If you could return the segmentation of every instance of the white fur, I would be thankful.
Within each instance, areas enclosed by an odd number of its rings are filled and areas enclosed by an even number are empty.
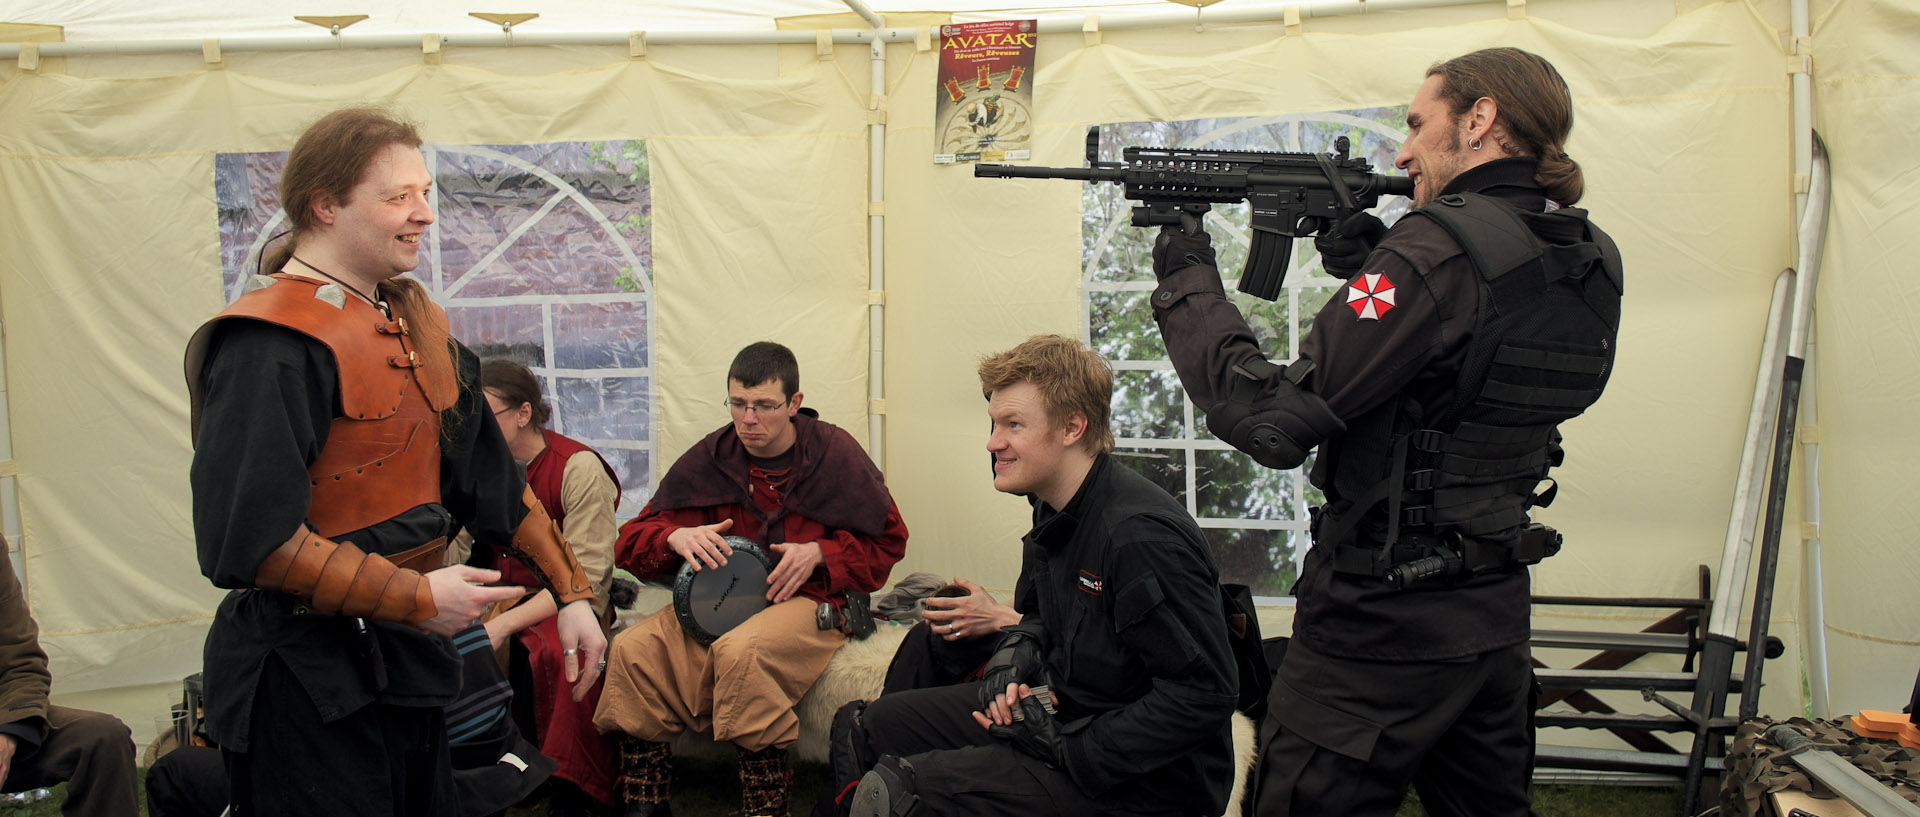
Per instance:
[[[1247,780],[1258,759],[1257,726],[1246,714],[1235,711],[1232,717],[1232,728],[1234,755],[1234,779],[1230,792],[1230,796],[1223,817],[1236,817],[1241,814],[1241,803]]]

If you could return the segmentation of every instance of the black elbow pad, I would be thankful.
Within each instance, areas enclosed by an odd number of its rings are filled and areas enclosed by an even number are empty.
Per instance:
[[[1260,465],[1276,469],[1291,469],[1304,462],[1309,452],[1326,439],[1344,431],[1345,424],[1318,395],[1301,389],[1276,367],[1275,376],[1266,377],[1256,388],[1235,388],[1233,396],[1209,410],[1206,415],[1207,426],[1214,435],[1253,457]]]

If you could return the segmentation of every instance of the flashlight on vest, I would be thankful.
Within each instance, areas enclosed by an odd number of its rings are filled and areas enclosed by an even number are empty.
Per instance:
[[[1383,577],[1387,584],[1396,590],[1403,589],[1425,579],[1440,576],[1452,576],[1460,572],[1465,564],[1459,555],[1447,552],[1395,565],[1386,571]]]

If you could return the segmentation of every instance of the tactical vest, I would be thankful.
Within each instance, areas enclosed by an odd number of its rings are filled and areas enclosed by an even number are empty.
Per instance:
[[[332,419],[323,451],[309,467],[311,503],[307,518],[317,534],[331,538],[385,521],[419,505],[440,501],[440,414],[457,400],[457,386],[450,384],[438,394],[428,394],[413,370],[420,365],[405,320],[392,320],[381,310],[345,293],[336,285],[284,273],[254,277],[247,292],[198,330],[187,347],[186,370],[192,402],[194,436],[200,432],[201,370],[214,325],[225,319],[244,318],[269,322],[307,335],[329,347],[337,367],[341,415]]]
[[[1479,276],[1479,299],[1453,402],[1437,417],[1414,424],[1422,412],[1404,393],[1390,419],[1349,428],[1348,436],[1373,435],[1344,448],[1340,468],[1388,474],[1339,515],[1323,514],[1316,521],[1317,541],[1332,546],[1336,571],[1381,577],[1398,586],[1430,576],[1455,577],[1505,570],[1537,562],[1558,550],[1559,538],[1550,528],[1529,522],[1529,508],[1550,504],[1556,489],[1546,475],[1562,458],[1557,424],[1580,414],[1598,399],[1612,370],[1623,290],[1621,261],[1615,244],[1577,208],[1531,214],[1478,193],[1448,195],[1407,216],[1432,218],[1457,241]],[[1357,522],[1384,502],[1387,530],[1384,542],[1357,542]],[[1553,243],[1542,236],[1582,235],[1573,243]],[[1346,461],[1348,451],[1363,461]]]

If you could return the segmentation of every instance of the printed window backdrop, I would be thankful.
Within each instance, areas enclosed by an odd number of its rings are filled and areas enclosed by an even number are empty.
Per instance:
[[[1293,471],[1268,470],[1213,436],[1205,429],[1204,416],[1185,396],[1153,320],[1147,299],[1155,285],[1150,253],[1156,230],[1130,227],[1131,206],[1118,184],[1088,183],[1083,192],[1083,333],[1088,344],[1111,362],[1116,374],[1113,414],[1117,460],[1148,477],[1187,505],[1214,548],[1224,581],[1247,584],[1257,597],[1273,601],[1289,594],[1310,541],[1307,509],[1325,500],[1306,480],[1312,461]],[[1126,146],[1286,152],[1328,152],[1342,134],[1351,140],[1350,155],[1366,159],[1377,173],[1395,173],[1393,159],[1405,137],[1405,106],[1295,115],[1100,125],[1102,160],[1119,161]],[[1226,286],[1259,339],[1266,357],[1280,363],[1292,360],[1316,313],[1344,282],[1326,276],[1310,239],[1294,240],[1283,296],[1271,303],[1235,291],[1249,245],[1249,208],[1241,204],[1218,206],[1206,218]],[[1385,196],[1374,212],[1391,226],[1410,206],[1406,198]]]
[[[650,191],[647,154],[642,140],[489,146],[425,145],[424,154],[435,179],[431,202],[436,219],[424,238],[421,266],[412,273],[447,311],[454,335],[481,357],[510,357],[528,365],[539,376],[554,413],[548,427],[593,446],[614,468],[622,486],[619,519],[635,516],[650,496],[653,459]],[[255,272],[262,245],[288,227],[278,202],[278,185],[286,153],[219,154],[215,168],[224,280],[229,302],[238,296],[247,277]]]

